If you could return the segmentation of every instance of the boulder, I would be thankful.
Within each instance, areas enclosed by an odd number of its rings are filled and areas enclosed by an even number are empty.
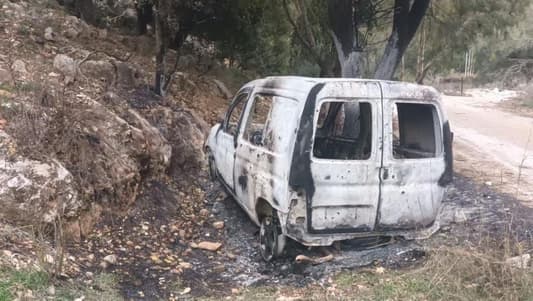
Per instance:
[[[65,76],[65,81],[68,82],[72,81],[75,79],[77,72],[77,63],[70,57],[66,55],[62,54],[59,54],[55,56],[53,63],[54,68],[58,70],[60,72]]]
[[[63,29],[62,28],[63,35],[64,35],[68,38],[76,38],[89,29],[89,26],[82,20],[74,16],[67,16],[64,21],[62,25]]]
[[[80,69],[82,74],[90,78],[102,80],[104,82],[110,84],[114,81],[115,75],[115,70],[113,64],[108,61],[102,60],[89,60],[80,65]]]
[[[33,160],[16,155],[16,145],[13,139],[0,129],[0,205],[2,209],[0,213],[0,219],[9,220],[18,224],[52,223],[60,217],[67,218],[76,216],[82,208],[83,203],[78,195],[73,177],[69,171],[57,160],[52,160],[45,162]]]
[[[172,146],[171,171],[177,173],[201,168],[205,163],[205,156],[203,146],[208,129],[208,125],[204,120],[197,116],[195,112],[185,109],[175,110],[165,107],[158,107],[151,112],[153,120],[152,121]]]

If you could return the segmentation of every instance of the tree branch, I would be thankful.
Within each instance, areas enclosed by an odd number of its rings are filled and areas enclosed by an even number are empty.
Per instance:
[[[295,34],[297,38],[310,53],[312,57],[316,60],[319,65],[321,65],[322,61],[323,61],[321,55],[317,52],[315,48],[313,48],[309,41],[306,40],[303,36],[298,27],[296,23],[292,18],[290,14],[289,8],[287,2],[287,0],[283,0],[283,5],[287,18],[289,22],[292,26]]]

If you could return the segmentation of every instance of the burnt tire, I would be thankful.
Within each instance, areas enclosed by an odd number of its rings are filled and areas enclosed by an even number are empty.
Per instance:
[[[278,228],[273,219],[272,216],[267,216],[262,219],[260,227],[259,237],[260,245],[259,243],[260,251],[261,255],[264,260],[268,262],[272,260],[277,256],[278,252]]]
[[[214,158],[210,151],[209,150],[207,154],[208,158],[208,168],[209,176],[212,181],[217,181],[218,179],[218,172],[217,172],[215,163]]]

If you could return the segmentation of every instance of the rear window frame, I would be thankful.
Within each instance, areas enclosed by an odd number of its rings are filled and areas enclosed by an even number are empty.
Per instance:
[[[311,149],[309,154],[312,162],[325,162],[339,164],[344,164],[347,162],[351,164],[355,163],[366,164],[371,161],[375,160],[379,157],[377,153],[379,146],[375,137],[375,135],[380,135],[376,129],[378,116],[377,115],[380,110],[377,106],[381,106],[381,99],[377,98],[351,97],[326,97],[321,99],[316,103],[313,120],[313,129]],[[372,127],[371,132],[371,147],[370,156],[365,159],[341,159],[319,158],[314,155],[315,141],[315,137],[318,127],[318,121],[322,105],[327,102],[364,102],[370,104],[371,114],[371,123]]]
[[[389,104],[390,108],[387,108],[391,115],[383,117],[390,123],[389,129],[391,134],[390,136],[389,154],[391,160],[398,162],[421,162],[444,158],[445,150],[444,151],[443,117],[441,111],[441,107],[437,99],[419,100],[421,99],[411,99],[393,98],[384,103],[384,105]],[[394,155],[393,135],[394,135],[393,109],[398,103],[428,105],[432,107],[434,113],[434,121],[436,150],[434,157],[420,158],[396,158]],[[435,120],[435,116],[436,114],[437,120]]]

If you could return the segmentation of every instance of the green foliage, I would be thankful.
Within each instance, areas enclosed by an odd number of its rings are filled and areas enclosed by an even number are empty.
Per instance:
[[[1,268],[0,271],[0,301],[8,301],[14,299],[14,290],[19,289],[33,290],[38,290],[46,288],[49,283],[49,276],[45,272],[39,271],[17,271],[5,268]]]
[[[405,56],[405,65],[407,73],[414,79],[420,54],[421,35],[425,33],[424,61],[431,64],[432,74],[445,75],[464,72],[465,54],[468,50],[474,51],[475,67],[475,72],[481,74],[494,67],[514,49],[513,43],[503,42],[517,36],[517,28],[520,24],[529,23],[528,18],[524,15],[530,5],[528,0],[513,0],[509,1],[489,0],[459,1],[455,0],[441,0],[432,2],[422,28],[418,33]],[[518,31],[524,33],[523,29]]]

